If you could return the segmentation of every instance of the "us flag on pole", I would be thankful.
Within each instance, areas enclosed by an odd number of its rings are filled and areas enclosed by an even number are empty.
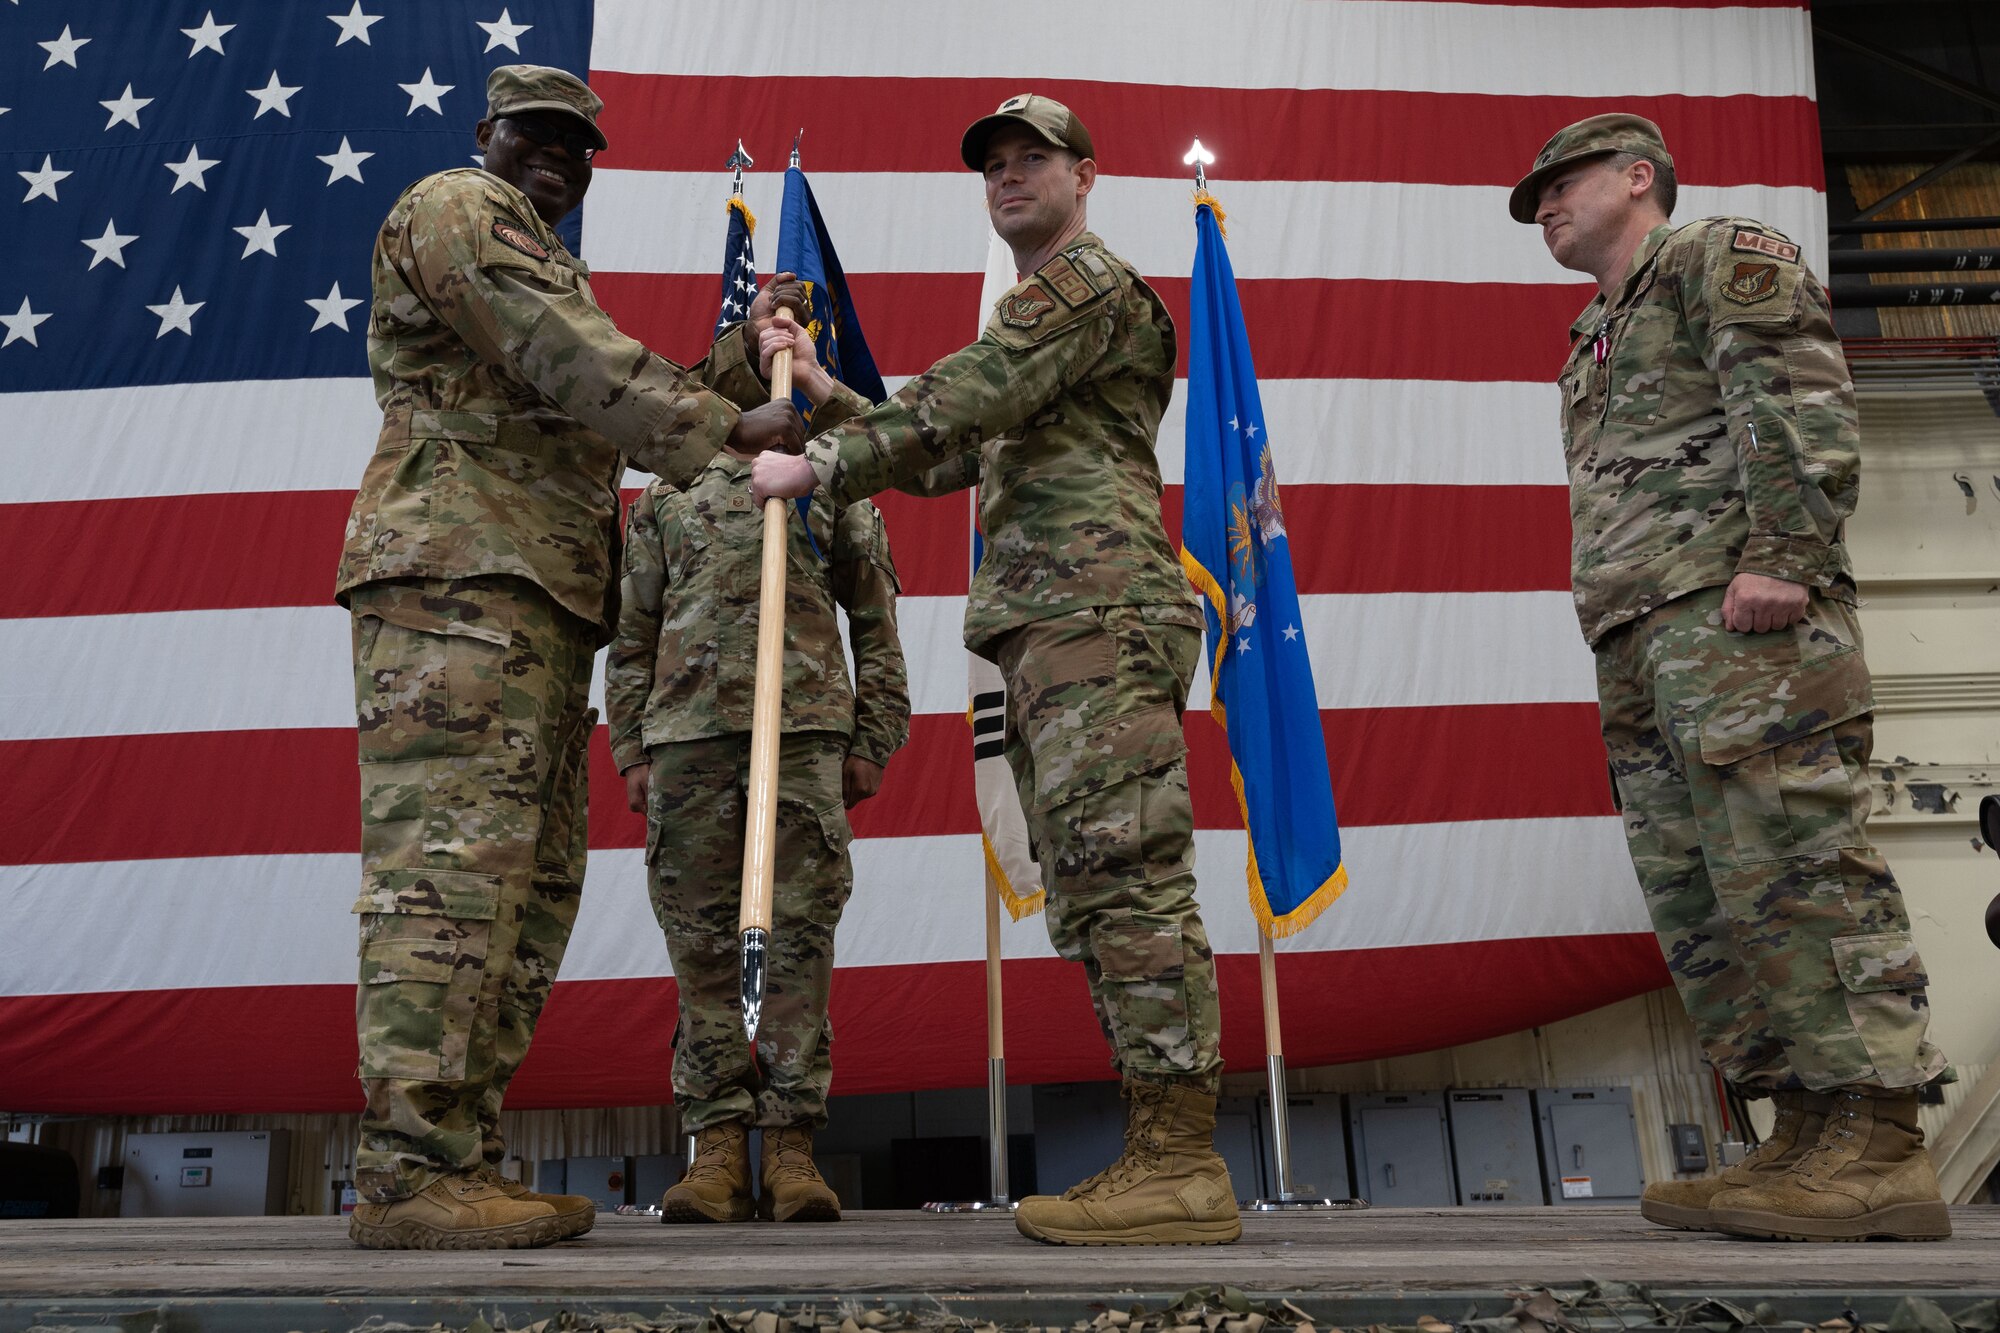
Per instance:
[[[715,215],[733,145],[780,163],[800,126],[876,363],[892,393],[977,328],[988,223],[979,178],[957,159],[962,128],[1024,90],[1056,97],[1088,124],[1100,157],[1089,225],[1157,287],[1185,333],[1194,253],[1184,152],[1200,136],[1232,208],[1230,250],[1270,436],[1286,441],[1285,517],[1352,887],[1337,910],[1279,943],[1291,1063],[1353,1061],[1477,1039],[1584,1011],[1665,983],[1605,782],[1591,670],[1569,603],[1567,506],[1553,380],[1590,287],[1505,214],[1506,192],[1555,128],[1617,108],[1658,121],[1680,168],[1680,218],[1746,213],[1785,231],[1823,268],[1824,205],[1808,14],[1797,0],[1250,0],[1225,7],[1185,0],[660,4],[655,0],[8,0],[0,9],[0,656],[0,1104],[21,1111],[296,1111],[358,1108],[352,1024],[359,839],[349,620],[330,595],[345,516],[380,427],[363,356],[373,234],[399,190],[428,172],[471,164],[487,71],[520,60],[588,73],[611,145],[569,230],[600,300],[625,331],[681,362],[702,356],[718,315]],[[971,552],[964,497],[886,496],[914,705],[913,739],[855,818],[855,890],[837,936],[836,1093],[983,1082],[983,862],[960,632]],[[643,836],[600,739],[594,746],[590,871],[575,939],[510,1106],[609,1105],[664,1101],[676,995],[643,887]],[[1245,843],[1222,736],[1199,678],[1187,712],[1200,893],[1223,984],[1224,1057],[1237,1070],[1262,1061]],[[1005,926],[1011,1075],[1030,1082],[1109,1074],[1080,974],[1032,919]],[[1167,532],[1181,531],[1185,385],[1178,385],[1158,439]],[[746,174],[745,203],[768,222],[780,210],[781,172]]]

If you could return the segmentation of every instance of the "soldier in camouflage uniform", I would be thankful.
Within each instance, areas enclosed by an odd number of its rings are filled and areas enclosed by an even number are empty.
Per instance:
[[[652,907],[666,935],[680,1003],[673,1078],[683,1128],[698,1140],[687,1173],[661,1200],[664,1222],[746,1221],[752,1214],[748,1129],[763,1128],[760,1201],[764,1217],[781,1221],[838,1221],[840,1201],[812,1164],[813,1133],[825,1124],[832,1035],[827,1015],[835,930],[852,885],[847,810],[877,790],[888,758],[909,738],[909,697],[896,616],[897,581],[881,514],[865,500],[837,509],[822,495],[789,528],[773,915],[767,998],[754,1063],[742,1029],[738,933],[763,539],[762,513],[751,501],[749,460],[725,450],[684,493],[653,481],[631,509],[624,556],[620,620],[607,665],[606,692],[613,755],[626,779],[629,806],[647,813],[646,859]],[[827,382],[802,328],[791,326],[799,388],[823,399]],[[846,610],[856,659],[851,688],[835,608]]]
[[[1129,1104],[1125,1152],[1118,1162],[1060,1196],[1023,1199],[1015,1218],[1026,1236],[1075,1244],[1230,1242],[1241,1232],[1227,1169],[1212,1148],[1220,1021],[1212,956],[1194,897],[1192,818],[1180,719],[1200,652],[1203,618],[1163,529],[1155,438],[1175,377],[1175,335],[1167,310],[1137,272],[1086,229],[1085,201],[1097,175],[1090,135],[1069,109],[1041,95],[1021,95],[966,130],[961,157],[984,176],[990,218],[1025,278],[1000,299],[980,340],[922,373],[882,408],[809,441],[806,458],[758,459],[754,471],[761,494],[802,495],[819,485],[839,504],[894,486],[931,493],[978,484],[985,553],[971,586],[963,635],[968,649],[997,663],[1007,683],[1006,749],[1049,889],[1048,927],[1058,953],[1082,965]]]
[[[1641,1211],[1663,1225],[1795,1238],[1944,1237],[1950,1228],[1916,1120],[1916,1087],[1945,1071],[1945,1058],[1927,1039],[1926,979],[1897,883],[1866,833],[1872,699],[1842,527],[1857,498],[1858,433],[1854,395],[1822,285],[1802,264],[1798,245],[1754,220],[1725,217],[1672,226],[1673,164],[1656,126],[1633,115],[1597,116],[1556,133],[1511,196],[1514,219],[1539,224],[1557,262],[1595,277],[1601,290],[1572,327],[1574,344],[1559,382],[1571,497],[1574,595],[1584,634],[1596,654],[1603,729],[1633,860],[1671,972],[1712,1064],[1741,1091],[1777,1099],[1777,1128],[1749,1159],[1710,1178],[1650,1185]]]
[[[574,923],[585,862],[585,749],[595,716],[586,706],[592,655],[615,621],[616,484],[627,458],[676,482],[690,481],[726,439],[742,450],[795,445],[803,433],[788,405],[741,412],[713,389],[734,379],[747,401],[762,402],[745,335],[732,329],[702,368],[687,372],[620,334],[593,299],[587,272],[553,230],[587,190],[601,102],[575,77],[553,68],[505,66],[488,79],[489,115],[476,128],[485,168],[450,170],[415,183],[393,205],[376,241],[368,348],[383,426],[349,519],[335,595],[352,612],[361,770],[359,1066],[366,1093],[351,1236],[370,1248],[462,1248],[540,1245],[590,1228],[588,1200],[535,1194],[498,1176],[500,1101],[525,1052]]]

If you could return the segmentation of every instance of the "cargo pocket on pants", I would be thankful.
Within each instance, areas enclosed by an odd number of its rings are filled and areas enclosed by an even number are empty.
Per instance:
[[[1698,722],[1700,761],[1717,775],[1737,863],[1772,860],[1862,845],[1863,837],[1855,815],[1857,794],[1839,749],[1835,727],[1873,710],[1867,667],[1859,651],[1849,651],[1763,678],[1716,700]]]
[[[1879,1076],[1899,1082],[1912,1074],[1927,1022],[1927,975],[1910,931],[1889,931],[1835,938],[1829,943],[1853,1026]]]
[[[1124,908],[1100,913],[1090,930],[1090,951],[1099,971],[1098,983],[1104,1008],[1113,1022],[1122,1067],[1128,1072],[1191,1073],[1196,1062],[1185,990],[1185,945],[1178,919]]]
[[[470,1043],[477,1023],[491,934],[501,895],[501,877],[467,872],[402,870],[370,874],[353,910],[361,915],[359,985],[357,998],[361,1077],[456,1082],[465,1078]]]

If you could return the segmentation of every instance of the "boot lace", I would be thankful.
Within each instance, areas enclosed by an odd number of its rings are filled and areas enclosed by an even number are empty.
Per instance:
[[[1854,1092],[1842,1092],[1837,1104],[1828,1114],[1818,1139],[1791,1169],[1791,1173],[1808,1179],[1830,1175],[1839,1169],[1851,1152],[1850,1145],[1858,1136],[1853,1124],[1858,1118],[1862,1094]]]
[[[817,1169],[813,1161],[808,1140],[804,1135],[792,1132],[766,1130],[766,1138],[773,1160],[773,1176],[808,1174],[817,1175]]]
[[[1161,1168],[1163,1155],[1156,1130],[1167,1090],[1157,1085],[1140,1082],[1128,1086],[1123,1095],[1130,1101],[1123,1151],[1120,1157],[1103,1169],[1064,1192],[1063,1198],[1070,1201],[1091,1197],[1100,1192],[1128,1184]]]
[[[696,1154],[684,1173],[683,1182],[709,1182],[728,1183],[729,1174],[723,1145],[728,1132],[724,1126],[699,1131],[697,1135]]]

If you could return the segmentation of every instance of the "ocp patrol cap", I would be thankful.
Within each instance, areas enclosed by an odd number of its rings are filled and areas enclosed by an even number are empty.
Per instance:
[[[558,68],[525,64],[515,64],[496,67],[487,78],[488,118],[493,119],[519,112],[540,110],[564,114],[583,121],[601,149],[609,146],[596,120],[605,103],[577,76]]]
[[[1628,113],[1610,113],[1581,120],[1557,132],[1542,148],[1528,174],[1513,188],[1508,205],[1511,216],[1520,223],[1534,223],[1540,189],[1551,176],[1582,160],[1627,151],[1670,169],[1674,166],[1658,126],[1650,120]]]
[[[1063,104],[1045,96],[1020,93],[1002,102],[995,112],[974,122],[964,133],[961,144],[961,158],[968,167],[977,172],[984,171],[984,157],[987,141],[995,130],[1006,124],[1022,124],[1052,146],[1067,148],[1084,158],[1095,158],[1090,134],[1081,121]]]

